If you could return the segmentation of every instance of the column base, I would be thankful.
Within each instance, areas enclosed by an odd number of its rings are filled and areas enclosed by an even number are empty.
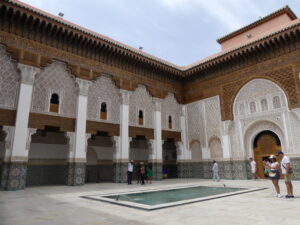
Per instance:
[[[127,171],[128,163],[127,163],[118,162],[113,164],[114,172],[114,176],[113,181],[116,183],[127,183]]]
[[[152,163],[153,179],[154,180],[159,181],[163,179],[162,169],[163,169],[162,163]]]
[[[26,181],[27,167],[27,162],[5,162],[2,164],[1,177],[1,182],[0,186],[1,190],[6,190],[10,191],[17,190],[21,190],[25,188]]]
[[[85,184],[85,171],[86,163],[81,163],[73,162],[68,164],[67,178],[67,182],[66,182],[68,186],[80,186]]]

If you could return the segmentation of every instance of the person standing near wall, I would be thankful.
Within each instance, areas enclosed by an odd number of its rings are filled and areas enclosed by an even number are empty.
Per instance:
[[[146,169],[147,184],[150,183],[151,185],[152,181],[153,173],[152,168],[152,164],[148,164],[147,168]]]
[[[266,163],[264,164],[265,168],[269,170],[269,171],[268,175],[270,179],[271,179],[274,186],[276,192],[274,196],[280,198],[282,197],[280,193],[279,180],[280,179],[279,164],[277,161],[275,156],[273,155],[272,155],[269,157],[270,163]]]
[[[146,174],[145,167],[143,162],[141,162],[140,165],[140,171],[141,185],[144,185],[145,183],[145,178]]]
[[[277,153],[277,155],[281,160],[281,169],[282,173],[284,176],[287,192],[286,198],[294,198],[293,191],[293,186],[291,180],[291,176],[293,171],[292,171],[290,158],[287,155],[286,157],[282,151],[281,151]]]
[[[250,164],[252,177],[253,180],[255,180],[259,177],[256,175],[256,164],[255,160],[251,157],[248,159],[250,160]]]
[[[218,164],[214,159],[213,164],[213,168],[212,166],[213,174],[213,181],[215,181],[219,182],[220,181],[219,172],[219,168]]]
[[[128,184],[132,184],[132,180],[133,168],[133,160],[131,160],[128,164],[127,176],[127,180]]]

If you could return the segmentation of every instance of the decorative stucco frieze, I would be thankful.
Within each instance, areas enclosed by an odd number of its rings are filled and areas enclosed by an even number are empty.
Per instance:
[[[162,104],[162,129],[164,129],[169,130],[168,121],[169,116],[173,117],[172,118],[172,130],[180,131],[180,106],[176,100],[173,93],[169,93],[163,101]]]
[[[70,73],[67,69],[65,64],[61,62],[55,61],[54,62],[41,71],[38,76],[36,76],[34,84],[32,102],[31,111],[34,112],[47,114],[54,115],[58,115],[66,117],[70,117],[74,118],[76,110],[76,93],[75,78]],[[49,110],[51,94],[51,90],[56,90],[60,93],[56,93],[59,95],[59,106],[60,110],[59,113],[50,113]]]
[[[139,123],[139,111],[142,110],[144,119],[144,124],[141,126],[149,128],[153,128],[153,121],[154,105],[152,99],[145,86],[143,86],[139,85],[135,90],[130,96],[129,107],[129,125],[134,126],[140,126]]]
[[[17,69],[17,65],[6,52],[4,46],[0,44],[0,108],[16,109],[16,106],[18,97],[20,82],[20,73]]]
[[[121,102],[120,91],[115,85],[112,80],[109,76],[102,75],[93,83],[89,89],[88,100],[88,108],[87,119],[90,120],[105,122],[114,123],[119,123],[120,117],[120,108]],[[100,117],[101,103],[106,103],[107,115],[107,120],[101,120]]]

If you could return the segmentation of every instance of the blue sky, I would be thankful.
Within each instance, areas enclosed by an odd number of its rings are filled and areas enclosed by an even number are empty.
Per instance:
[[[27,3],[55,15],[62,11],[65,15],[65,19],[99,33],[136,48],[143,46],[143,51],[181,66],[190,64],[203,58],[219,51],[221,46],[215,40],[258,19],[286,5],[290,6],[297,16],[300,16],[300,7],[299,0],[22,0]]]

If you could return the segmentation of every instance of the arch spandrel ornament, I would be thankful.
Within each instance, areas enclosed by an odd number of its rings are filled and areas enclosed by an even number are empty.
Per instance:
[[[256,79],[263,79],[268,80],[276,85],[281,88],[287,98],[288,108],[291,109],[298,108],[300,105],[300,100],[297,93],[296,80],[296,75],[293,71],[293,67],[289,66],[280,69],[263,74],[260,76],[255,76],[245,79],[241,79],[234,82],[229,83],[222,86],[221,97],[221,108],[222,120],[233,120],[233,109],[235,99],[238,94],[243,87],[249,82]]]

